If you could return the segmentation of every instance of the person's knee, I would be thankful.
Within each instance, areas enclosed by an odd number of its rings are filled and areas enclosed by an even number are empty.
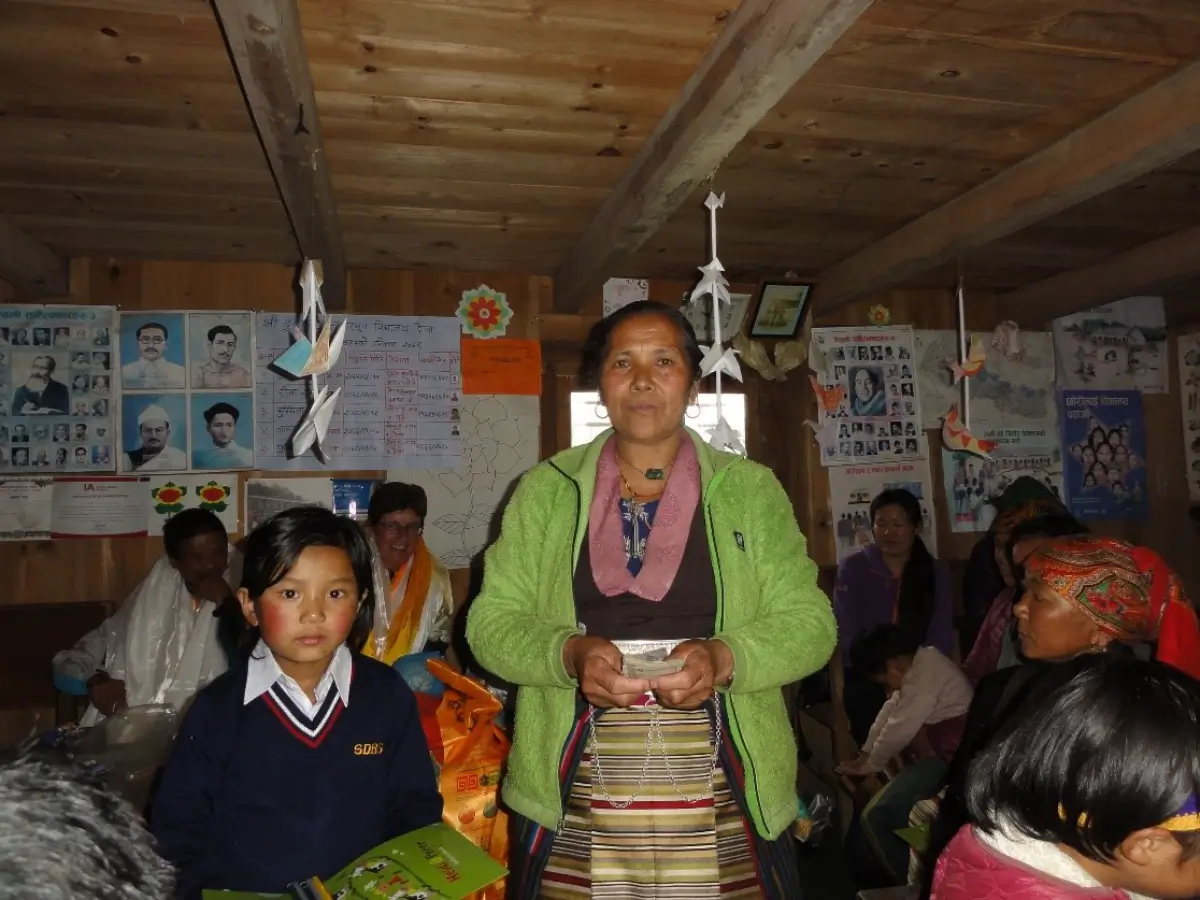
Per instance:
[[[0,900],[93,900],[118,896],[151,900],[168,900],[175,891],[175,870],[157,854],[152,838],[131,806],[76,768],[27,757],[0,767],[0,873]]]

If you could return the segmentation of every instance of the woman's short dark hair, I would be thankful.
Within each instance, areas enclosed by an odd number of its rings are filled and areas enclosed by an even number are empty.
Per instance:
[[[581,387],[587,389],[598,389],[604,361],[610,348],[612,334],[623,321],[640,316],[659,316],[665,319],[679,332],[681,349],[686,358],[694,382],[700,379],[700,365],[703,355],[693,328],[681,311],[661,302],[647,300],[634,302],[604,317],[593,325],[582,348],[578,378]]]
[[[358,612],[345,644],[356,654],[364,646],[373,624],[374,607],[377,600],[373,595],[373,558],[371,546],[360,526],[354,521],[322,507],[304,506],[286,510],[273,516],[253,531],[246,539],[241,587],[256,601],[273,585],[279,582],[295,565],[303,551],[311,547],[331,547],[343,550],[349,556],[360,598]]]
[[[1094,654],[1056,665],[1073,667],[1070,680],[1020,711],[1013,725],[971,763],[966,786],[966,802],[971,821],[987,832],[1009,829],[1034,839],[1063,844],[1096,861],[1112,860],[1122,841],[1138,830],[1154,827],[1178,812],[1200,789],[1200,683],[1166,664],[1107,654]],[[1192,834],[1180,834],[1185,852],[1192,853],[1200,847]]]
[[[887,623],[877,626],[857,636],[852,642],[849,657],[850,668],[857,674],[871,679],[883,676],[891,659],[914,655],[920,646],[920,642],[898,625]]]

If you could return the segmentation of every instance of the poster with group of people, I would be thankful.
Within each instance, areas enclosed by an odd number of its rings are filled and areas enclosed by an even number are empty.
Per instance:
[[[1141,391],[1085,391],[1065,390],[1060,393],[1062,442],[1066,455],[1064,468],[1070,511],[1080,519],[1144,519],[1148,514],[1145,427]]]
[[[912,332],[909,328],[883,327],[875,328],[814,328],[809,361],[825,397],[820,410],[821,457],[823,465],[836,466],[925,457],[920,439],[921,413],[914,368]]]
[[[139,472],[169,472],[246,469],[254,467],[253,439],[254,407],[251,312],[245,311],[214,312],[142,311],[121,314],[119,323],[121,403],[121,470]]]
[[[116,435],[113,405],[113,350],[111,343],[116,313],[114,307],[6,305],[0,308],[0,473],[38,475],[61,473],[113,472],[115,466],[114,451]]]

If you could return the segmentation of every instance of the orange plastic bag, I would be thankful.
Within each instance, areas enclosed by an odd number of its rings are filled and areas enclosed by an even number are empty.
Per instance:
[[[430,672],[446,685],[446,690],[436,711],[436,724],[442,747],[431,747],[439,767],[439,789],[444,801],[443,819],[500,863],[508,865],[508,818],[498,805],[501,773],[511,745],[508,738],[493,721],[503,708],[482,682],[458,672],[443,660],[433,659],[425,663]],[[503,900],[505,892],[504,882],[499,882],[476,895],[479,900]]]

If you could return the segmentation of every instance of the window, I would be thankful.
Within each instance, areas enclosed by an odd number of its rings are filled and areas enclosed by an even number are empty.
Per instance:
[[[576,446],[589,442],[610,425],[609,420],[596,418],[596,409],[599,399],[598,393],[590,391],[574,391],[571,395],[570,415],[571,429],[571,445]],[[716,410],[716,393],[701,393],[698,397],[700,412],[699,417],[686,419],[685,424],[700,434],[706,439],[710,439],[718,420]],[[722,392],[722,407],[727,420],[744,446],[746,445],[746,415],[744,394]],[[689,410],[694,414],[695,406]]]

